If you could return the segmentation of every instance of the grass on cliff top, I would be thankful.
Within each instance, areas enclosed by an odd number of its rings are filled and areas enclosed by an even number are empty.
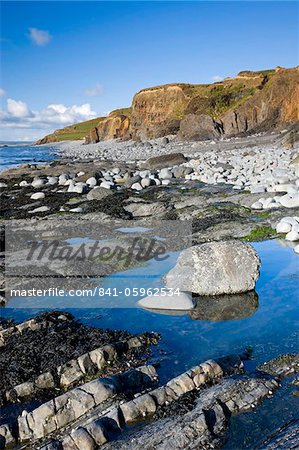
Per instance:
[[[249,76],[253,77],[261,75],[262,76],[270,76],[275,74],[275,69],[264,69],[266,70],[256,71],[242,71],[238,73],[238,76]]]
[[[240,106],[245,103],[248,99],[254,95],[258,88],[258,85],[249,85],[243,82],[226,82],[228,83],[223,83],[208,85],[190,85],[184,89],[186,93],[191,99],[189,103],[179,102],[173,110],[172,117],[179,120],[183,119],[193,101],[205,99],[205,103],[202,108],[199,108],[196,113],[199,114],[208,114],[216,119],[229,110]]]
[[[52,134],[47,136],[51,138],[51,142],[57,142],[67,140],[77,140],[84,139],[88,134],[92,128],[97,126],[100,122],[107,117],[99,117],[94,119],[93,119],[68,126],[64,128],[57,130]],[[114,116],[122,114],[130,117],[131,112],[131,108],[123,108],[112,111],[108,116]]]
[[[99,122],[104,118],[96,118],[90,120],[79,123],[72,125],[66,127],[55,131],[54,133],[47,136],[51,138],[51,142],[57,142],[67,140],[77,140],[84,139],[91,129],[99,124]]]
[[[122,108],[114,110],[110,112],[109,116],[124,115],[130,117],[131,115],[131,107],[125,107],[127,108]]]

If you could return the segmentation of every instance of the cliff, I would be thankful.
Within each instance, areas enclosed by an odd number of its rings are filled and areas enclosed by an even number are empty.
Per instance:
[[[146,139],[164,136],[168,134],[177,134],[184,139],[213,139],[223,135],[231,136],[262,131],[269,131],[275,128],[298,120],[299,88],[299,71],[298,67],[290,69],[279,68],[261,71],[243,71],[233,78],[227,78],[222,81],[211,84],[191,84],[177,83],[143,89],[134,95],[131,108],[127,108],[114,111],[105,118],[89,121],[86,134],[86,143],[115,138],[130,139]],[[46,138],[53,137],[58,140],[66,136],[67,132],[59,130]]]
[[[86,143],[93,143],[98,142],[101,140],[106,140],[118,138],[124,138],[129,137],[131,108],[125,108],[113,111],[107,116],[107,117],[103,119],[95,126],[91,128],[86,136]]]
[[[223,115],[221,119],[223,130],[226,135],[237,135],[241,133],[267,131],[272,129],[277,126],[294,122],[299,120],[299,112],[298,108],[299,102],[299,72],[298,68],[290,69],[285,69],[277,68],[275,74],[263,85],[262,89],[258,91],[245,103],[238,108],[234,108]]]
[[[59,129],[37,141],[35,145],[38,145],[50,143],[57,142],[65,140],[75,140],[84,139],[89,130],[99,124],[103,118],[96,118],[91,120],[72,125]]]

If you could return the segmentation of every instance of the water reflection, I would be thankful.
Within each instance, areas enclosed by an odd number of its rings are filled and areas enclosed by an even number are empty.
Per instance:
[[[201,320],[219,322],[217,321],[237,320],[252,316],[257,310],[259,305],[257,292],[251,291],[246,293],[240,294],[217,296],[212,297],[210,296],[204,296],[193,298],[196,302],[195,309],[188,313],[192,320]]]

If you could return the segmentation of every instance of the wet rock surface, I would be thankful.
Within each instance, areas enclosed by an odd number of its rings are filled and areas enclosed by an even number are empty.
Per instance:
[[[292,353],[294,354],[283,355],[278,357],[259,366],[258,369],[263,372],[279,377],[283,377],[288,376],[299,373],[299,353]]]
[[[192,368],[188,371],[171,380],[165,385],[158,388],[136,396],[131,400],[111,409],[102,416],[81,424],[79,428],[74,428],[71,432],[61,439],[62,447],[66,447],[80,436],[81,446],[87,445],[87,438],[89,441],[91,429],[92,443],[94,449],[99,445],[111,440],[125,428],[126,424],[131,424],[137,422],[146,417],[154,417],[160,409],[163,408],[181,398],[184,394],[189,393],[200,387],[215,383],[225,375],[242,371],[243,366],[239,356],[231,356],[214,360],[210,360]]]
[[[271,216],[277,216],[277,210],[286,208],[298,211],[296,196],[298,192],[296,164],[292,164],[298,152],[297,147],[286,149],[275,143],[277,135],[259,136],[225,141],[221,143],[205,142],[195,142],[183,143],[173,137],[169,138],[166,145],[161,138],[147,142],[124,142],[112,141],[95,148],[72,142],[60,144],[62,151],[73,160],[61,159],[45,165],[29,165],[4,171],[0,177],[2,182],[8,186],[1,191],[1,213],[4,218],[29,218],[58,216],[62,219],[75,214],[83,219],[87,214],[101,212],[113,217],[123,217],[129,220],[135,215],[125,211],[124,207],[132,207],[123,202],[132,194],[136,196],[152,193],[152,203],[165,193],[168,200],[166,209],[153,210],[153,214],[162,218],[187,219],[196,220],[202,208],[208,204],[215,205],[216,210],[221,203],[226,202],[233,215],[233,203],[239,203],[247,208],[246,225],[250,232],[254,225],[249,219],[251,214],[253,219],[259,216],[259,212],[266,208],[269,218],[266,224],[271,225]],[[224,223],[226,219],[223,213],[218,223]],[[279,139],[290,131],[279,134]],[[110,160],[106,157],[108,153],[115,161]],[[90,147],[88,157],[84,152]],[[218,196],[214,195],[218,186]],[[239,228],[239,220],[234,220]],[[240,231],[244,233],[244,223]],[[189,198],[186,204],[186,193]]]
[[[27,436],[42,438],[37,442],[29,442],[28,447],[54,449],[93,449],[105,444],[105,448],[178,448],[202,449],[219,447],[225,442],[230,416],[257,408],[261,400],[272,395],[278,386],[276,379],[298,373],[298,355],[285,355],[260,366],[258,373],[240,374],[238,362],[233,373],[215,361],[208,361],[196,372],[189,371],[155,390],[136,383],[134,393],[124,394],[124,389],[136,375],[137,367],[146,362],[150,353],[147,345],[153,341],[149,335],[144,335],[145,341],[126,332],[89,328],[77,322],[65,312],[63,320],[58,319],[57,313],[48,313],[38,321],[17,325],[5,320],[0,322],[0,369],[3,374],[1,388],[4,405],[0,428],[0,446],[9,445],[16,448],[18,435],[15,419],[18,415],[25,448]],[[172,250],[178,250],[210,241],[217,241],[233,239],[258,240],[291,232],[298,232],[298,208],[295,197],[298,192],[298,145],[288,130],[277,135],[209,142],[181,142],[173,137],[143,142],[111,142],[87,145],[67,143],[61,145],[61,150],[70,160],[62,159],[42,166],[29,165],[1,174],[0,208],[4,221],[36,223],[55,234],[54,218],[61,222],[66,230],[75,215],[81,223],[85,233],[89,223],[99,223],[115,219],[134,224],[140,217],[148,220],[154,216],[163,223],[164,219],[193,222],[188,244],[184,241],[173,244]],[[240,319],[256,312],[258,299],[252,290],[243,295],[216,296],[211,304],[211,297],[196,297],[197,306],[187,314],[193,319],[213,321]],[[271,437],[265,448],[290,448],[297,428],[291,426]],[[134,368],[125,383],[99,382],[97,378],[122,375],[130,367]],[[4,253],[1,253],[0,292],[4,289]],[[146,367],[147,376],[156,378],[155,368]],[[148,169],[142,166],[148,158],[153,158]],[[57,272],[69,275],[73,273],[59,267]],[[1,229],[1,252],[4,252],[4,237]],[[95,404],[95,397],[103,399],[107,393],[106,401]],[[285,218],[295,219],[293,223],[283,222]],[[247,283],[246,287],[251,290],[254,285]],[[117,391],[116,384],[123,387]]]
[[[262,400],[273,393],[277,386],[276,381],[259,378],[249,378],[245,377],[239,380],[230,379],[221,381],[217,384],[197,394],[193,407],[187,405],[185,408],[180,404],[176,415],[170,408],[169,415],[151,424],[147,425],[139,432],[128,432],[126,436],[116,442],[117,448],[124,449],[152,448],[165,449],[174,449],[219,448],[226,442],[226,435],[231,415],[238,414],[252,409]],[[115,448],[115,443],[102,447],[106,449]],[[191,402],[189,397],[186,402]]]
[[[273,450],[290,449],[294,449],[298,448],[299,425],[299,421],[298,419],[289,423],[282,427],[274,433],[260,446],[261,450]]]
[[[244,294],[226,295],[213,297],[213,298],[205,296],[192,296],[196,306],[188,315],[194,320],[224,321],[225,320],[238,320],[252,315],[258,310],[258,296],[255,291],[250,291]]]
[[[5,354],[9,354],[15,371],[18,363],[22,367],[23,383],[15,386],[13,392],[22,399],[30,396],[32,384],[41,389],[56,388],[56,378],[59,374],[65,390],[54,389],[49,398],[42,398],[39,403],[24,404],[26,411],[19,405],[14,414],[4,412],[0,426],[0,448],[23,444],[30,447],[48,449],[119,448],[129,449],[152,448],[171,449],[220,448],[226,441],[231,416],[253,410],[266,398],[271,397],[279,386],[277,377],[291,376],[298,371],[298,354],[283,355],[258,367],[259,371],[246,374],[242,359],[250,357],[247,351],[241,356],[231,355],[213,360],[208,360],[157,387],[158,374],[154,365],[140,366],[149,356],[147,349],[149,344],[158,342],[160,336],[146,333],[135,337],[127,332],[93,329],[77,323],[69,313],[53,312],[43,314],[21,324],[11,326],[11,322],[5,322],[1,333],[8,333],[1,347]],[[281,431],[265,443],[265,448],[280,448],[278,443],[293,443],[296,427],[291,426],[288,430]],[[20,355],[30,340],[40,353],[43,345],[42,357],[29,351],[26,359],[35,358],[37,363],[31,365],[31,372],[26,369],[26,361]],[[101,373],[88,370],[93,363],[99,368],[106,368]],[[78,369],[85,375],[76,386]],[[9,378],[4,371],[6,386]],[[32,370],[38,376],[33,379]],[[55,359],[53,347],[58,354]],[[88,353],[83,352],[88,344]],[[91,349],[100,343],[104,345]],[[59,371],[55,372],[58,363]]]
[[[75,367],[70,361],[74,358],[79,358],[87,352],[109,344],[115,344],[121,341],[127,341],[133,337],[129,332],[108,330],[88,327],[74,320],[70,313],[50,312],[37,317],[40,322],[45,324],[41,329],[25,329],[20,333],[13,333],[5,340],[5,344],[1,347],[0,364],[2,377],[0,388],[2,403],[19,398],[34,397],[46,389],[50,392],[55,389],[70,385],[74,382],[84,379],[83,373],[77,380],[76,373],[76,365],[79,371],[77,360]],[[146,359],[146,348],[151,339],[151,335],[145,336],[136,347],[127,348],[126,354],[117,361],[115,368],[109,366],[103,355],[103,369],[107,373],[112,373],[128,367],[128,363],[133,367]],[[91,375],[99,372],[99,367],[94,366],[90,372]],[[61,315],[66,316],[66,320],[59,320]],[[82,360],[82,364],[89,364],[86,360]],[[46,320],[52,325],[46,327]],[[115,354],[117,349],[110,347]],[[56,381],[60,378],[62,386]],[[101,358],[101,354],[93,356]],[[34,380],[35,386],[31,385]],[[18,389],[14,390],[17,385]],[[60,371],[56,371],[60,367]],[[9,392],[9,395],[4,395]]]

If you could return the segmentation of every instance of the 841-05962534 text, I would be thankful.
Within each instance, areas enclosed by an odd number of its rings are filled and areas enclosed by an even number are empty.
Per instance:
[[[123,296],[127,297],[160,296],[167,296],[171,297],[180,295],[180,289],[164,288],[165,287],[159,288],[125,287],[121,290],[117,288],[105,288],[98,286],[92,289],[74,289],[66,290],[57,288],[39,289],[34,288],[30,289],[11,289],[11,296],[16,297],[42,297],[46,296],[53,297],[104,297],[106,296],[111,297],[116,297]]]

